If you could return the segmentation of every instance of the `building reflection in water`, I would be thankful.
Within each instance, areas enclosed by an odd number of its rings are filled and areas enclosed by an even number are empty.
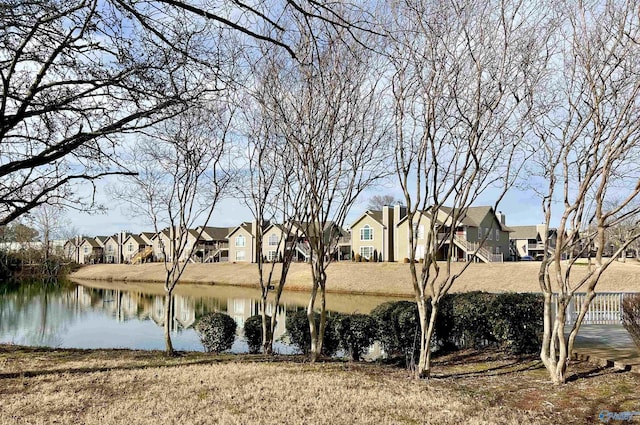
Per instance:
[[[123,324],[132,321],[151,322],[159,327],[164,328],[165,295],[151,294],[133,290],[95,288],[78,285],[69,286],[33,284],[0,289],[0,342],[42,346],[64,346],[64,336],[69,328],[85,321],[100,323],[94,316],[107,317],[111,321]],[[180,335],[183,331],[193,329],[199,318],[206,313],[218,311],[228,313],[238,324],[237,337],[242,338],[244,322],[253,315],[261,313],[259,298],[204,296],[200,297],[173,295],[170,305],[172,319],[170,323],[172,333]],[[294,305],[281,304],[278,308],[276,315],[277,324],[275,332],[276,340],[285,334],[286,311],[302,308]],[[267,307],[267,314],[273,315],[274,306],[270,303]],[[113,346],[122,346],[116,341]],[[95,329],[95,333],[100,333],[101,329]]]

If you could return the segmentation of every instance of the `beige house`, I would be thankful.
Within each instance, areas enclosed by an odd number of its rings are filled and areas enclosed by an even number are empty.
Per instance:
[[[106,241],[107,237],[100,237],[93,238],[85,237],[79,245],[78,250],[78,264],[91,264],[102,263],[103,261],[104,246],[102,242],[102,238]]]
[[[512,250],[515,255],[516,259],[526,256],[530,256],[535,259],[540,258],[544,253],[544,244],[549,239],[549,248],[550,254],[556,248],[557,230],[551,228],[545,233],[543,224],[529,226],[513,226],[510,228],[514,231],[510,234],[510,239]]]
[[[226,237],[228,241],[228,257],[230,262],[257,262],[257,250],[256,245],[255,230],[257,226],[257,222],[255,220],[252,222],[244,222],[230,231]]]
[[[505,224],[505,216],[501,213],[496,214],[491,206],[469,207],[466,213],[455,225],[455,233],[452,246],[444,238],[453,224],[451,217],[452,209],[445,207],[441,208],[436,226],[441,230],[437,235],[440,245],[440,249],[437,255],[437,259],[444,259],[451,255],[456,261],[467,261],[500,262],[509,259],[509,235],[510,229]],[[417,243],[415,255],[416,260],[424,257],[431,217],[430,211],[423,211],[414,217],[414,226],[413,233]],[[409,246],[409,233],[408,222],[406,216],[397,224],[397,245],[396,254],[398,259],[411,258]]]
[[[219,227],[199,226],[196,230],[197,235],[201,233],[195,252],[195,256],[200,263],[228,261],[229,257],[229,243],[227,237],[230,229],[226,227]]]
[[[392,207],[384,205],[382,210],[371,210],[367,211],[355,220],[351,225],[351,249],[354,255],[369,260],[376,257],[375,261],[396,261],[395,248],[396,243],[395,238],[396,233],[395,230],[400,218],[406,216],[406,208],[399,205]]]
[[[153,247],[141,237],[138,235],[129,235],[123,242],[122,248],[123,254],[123,262],[133,264],[146,262],[152,259],[153,253]]]
[[[155,235],[152,239],[151,249],[153,261],[164,261],[166,256],[166,261],[172,261],[175,255],[173,245],[171,241],[174,236],[172,229],[167,228]],[[191,261],[195,262],[195,250],[197,249],[198,235],[198,231],[191,229],[187,229],[186,239],[186,244],[178,260],[179,262]],[[175,238],[179,238],[177,234]],[[140,239],[144,241],[141,237]]]

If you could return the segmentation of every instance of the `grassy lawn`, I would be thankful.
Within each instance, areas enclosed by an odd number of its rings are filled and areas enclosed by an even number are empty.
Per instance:
[[[550,385],[544,370],[535,358],[518,358],[492,351],[465,351],[436,358],[435,375],[429,382],[410,379],[407,371],[398,367],[376,363],[353,363],[337,361],[309,365],[300,357],[282,356],[273,358],[244,355],[212,355],[204,353],[186,353],[176,358],[166,358],[159,352],[119,350],[53,350],[0,345],[0,423],[128,423],[207,423],[244,424],[248,423],[307,424],[361,423],[382,424],[400,423],[417,424],[503,423],[508,424],[562,423],[566,424],[595,423],[601,410],[618,411],[639,411],[640,407],[637,389],[640,385],[640,376],[582,362],[571,364],[575,379],[560,388]]]
[[[398,263],[365,263],[337,262],[330,265],[327,271],[327,291],[335,293],[347,293],[386,296],[392,295],[410,297],[413,293],[408,264]],[[540,292],[538,280],[539,262],[507,262],[487,264],[472,263],[451,288],[453,292],[463,292],[477,290],[493,292]],[[256,287],[258,274],[257,264],[210,263],[208,264],[189,264],[181,281],[187,283]],[[88,280],[104,280],[134,284],[138,282],[162,282],[164,278],[164,267],[159,262],[139,265],[113,264],[102,264],[85,266],[72,274],[71,278],[80,282]],[[597,287],[599,292],[640,291],[640,262],[631,260],[626,263],[613,263],[602,277]],[[308,292],[311,286],[311,274],[309,265],[304,263],[294,263],[291,267],[286,287],[287,291],[301,291]],[[587,266],[574,268],[572,276],[577,280],[587,272]],[[462,269],[464,263],[453,263],[452,270],[455,274]],[[277,264],[276,271],[281,267]]]

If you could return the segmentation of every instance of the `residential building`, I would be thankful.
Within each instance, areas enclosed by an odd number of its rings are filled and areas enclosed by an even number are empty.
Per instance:
[[[544,254],[545,241],[549,240],[549,254],[555,250],[557,237],[557,230],[551,227],[546,233],[543,224],[537,225],[523,226],[510,226],[513,231],[510,235],[510,242],[514,259],[530,256],[536,259],[542,257]]]
[[[441,247],[436,258],[444,260],[450,255],[457,261],[501,262],[509,258],[509,233],[511,229],[505,225],[505,216],[501,213],[495,213],[492,207],[484,206],[469,207],[466,212],[456,223],[452,223],[452,209],[447,207],[440,207],[436,221],[437,237]],[[413,232],[416,244],[415,260],[424,257],[431,217],[431,211],[422,211],[415,215]],[[408,220],[406,216],[401,219],[396,227],[397,238],[396,253],[398,259],[405,258],[410,259]],[[456,226],[452,243],[445,238],[450,232],[452,226]]]
[[[400,219],[406,215],[406,208],[399,205],[393,207],[384,205],[382,210],[368,210],[355,220],[351,225],[351,249],[354,255],[359,255],[361,258],[370,260],[376,255],[376,261],[383,261],[388,262],[397,260],[395,255],[396,235],[395,229]]]
[[[218,227],[200,226],[196,229],[196,233],[202,232],[196,247],[195,254],[199,262],[215,262],[228,261],[229,257],[229,243],[227,237],[229,233],[230,229],[226,227]]]

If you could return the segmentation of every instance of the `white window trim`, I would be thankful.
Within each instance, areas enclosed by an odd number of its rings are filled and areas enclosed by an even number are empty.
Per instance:
[[[363,241],[373,241],[374,239],[374,235],[373,228],[367,224],[365,224],[360,230],[360,240]],[[367,239],[364,238],[364,233],[365,229],[368,229],[369,233],[369,238]]]
[[[278,257],[277,251],[275,250],[270,250],[268,251],[268,255],[267,257],[268,261],[276,261]]]
[[[240,250],[235,252],[235,260],[238,261],[245,261],[246,259],[245,252],[244,250]]]
[[[271,246],[277,246],[279,241],[278,242],[278,238],[276,234],[271,234],[269,237],[268,241],[268,245]]]
[[[246,245],[246,239],[244,235],[237,235],[235,239],[235,246],[238,247],[245,247]],[[242,244],[239,244],[239,241],[242,240]]]
[[[361,246],[360,249],[360,255],[362,258],[371,259],[373,256],[375,251],[375,247],[373,246]],[[368,249],[370,250],[370,254],[371,255],[367,256],[363,253],[363,249]]]

